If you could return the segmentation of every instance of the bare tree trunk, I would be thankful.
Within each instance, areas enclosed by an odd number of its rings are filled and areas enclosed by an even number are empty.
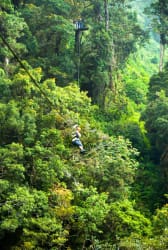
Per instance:
[[[159,67],[159,71],[162,72],[163,71],[164,59],[165,45],[161,43],[160,44],[160,58]]]
[[[108,4],[108,0],[104,0],[104,4],[105,18],[105,26],[106,32],[109,28],[109,15]]]

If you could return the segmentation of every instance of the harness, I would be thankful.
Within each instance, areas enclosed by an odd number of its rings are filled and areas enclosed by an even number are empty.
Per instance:
[[[77,139],[78,141],[81,135],[79,132],[74,132],[76,133],[72,135],[72,142],[76,141]]]

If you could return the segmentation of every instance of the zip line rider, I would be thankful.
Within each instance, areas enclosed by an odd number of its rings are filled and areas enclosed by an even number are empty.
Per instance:
[[[83,145],[80,139],[81,135],[80,130],[81,132],[81,129],[79,125],[75,125],[75,127],[74,125],[75,131],[72,135],[73,139],[72,140],[72,144],[78,146],[80,150],[80,153],[85,153],[85,148],[84,150]]]

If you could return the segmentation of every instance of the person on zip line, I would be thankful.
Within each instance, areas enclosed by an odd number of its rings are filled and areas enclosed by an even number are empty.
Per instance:
[[[80,153],[85,153],[86,151],[84,148],[82,143],[80,139],[81,135],[80,130],[81,132],[81,129],[79,125],[75,125],[73,128],[75,129],[74,133],[72,135],[72,144],[78,147],[79,147],[80,151]]]

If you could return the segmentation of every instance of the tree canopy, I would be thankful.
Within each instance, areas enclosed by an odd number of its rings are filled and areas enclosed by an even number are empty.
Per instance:
[[[167,85],[168,73],[167,59],[162,60],[167,53],[167,1],[160,0],[143,3],[138,1],[108,0],[73,0],[41,0],[15,1],[5,0],[0,2],[0,167],[0,249],[5,250],[40,250],[44,249],[57,250],[126,249],[142,249],[163,250],[168,248],[167,233],[168,161],[168,89]],[[81,126],[81,139],[86,150],[85,154],[80,154],[80,150],[72,144],[72,135],[75,123]]]

